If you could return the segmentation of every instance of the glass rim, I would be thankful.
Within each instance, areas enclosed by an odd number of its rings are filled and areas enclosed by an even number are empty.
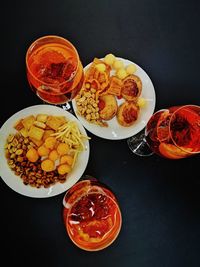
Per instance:
[[[169,125],[169,135],[175,146],[182,150],[183,151],[189,154],[191,154],[191,155],[200,153],[200,150],[196,151],[190,151],[181,147],[177,144],[172,136],[171,129],[171,125],[173,116],[178,112],[183,109],[189,107],[194,107],[199,109],[200,111],[200,106],[192,104],[187,104],[179,106],[178,105],[178,109],[176,109],[172,114],[170,118]]]
[[[36,77],[32,72],[29,67],[28,62],[28,54],[31,49],[37,42],[42,40],[44,39],[51,38],[55,38],[60,39],[70,44],[72,47],[76,55],[77,59],[77,64],[76,68],[74,72],[74,75],[67,80],[63,82],[58,84],[58,86],[61,86],[68,82],[70,82],[76,75],[78,71],[80,64],[80,60],[78,52],[73,44],[68,40],[63,37],[56,35],[46,35],[41,37],[40,37],[36,39],[36,40],[31,43],[26,52],[25,61],[26,59],[26,66],[28,70],[28,71],[34,78],[36,80],[44,85],[50,86],[54,87],[54,84],[50,83],[44,82]]]
[[[168,110],[168,108],[162,108],[158,110],[153,113],[149,119],[144,129],[145,134],[145,138],[147,134],[147,126],[148,124],[151,120],[156,114],[164,112]]]

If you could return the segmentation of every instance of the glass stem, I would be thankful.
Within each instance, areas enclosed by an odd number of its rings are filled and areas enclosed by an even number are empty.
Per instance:
[[[67,111],[72,112],[72,109],[70,103],[67,102],[67,103],[59,105],[61,108]]]
[[[150,156],[155,153],[150,149],[150,148],[146,140],[145,133],[144,129],[143,131],[132,137],[128,138],[127,142],[130,149],[133,153],[139,156]]]

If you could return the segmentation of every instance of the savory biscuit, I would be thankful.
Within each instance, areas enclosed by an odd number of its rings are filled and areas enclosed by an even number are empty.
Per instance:
[[[125,102],[119,106],[117,114],[117,119],[119,124],[125,127],[128,127],[134,124],[138,117],[139,110],[138,106],[137,106],[132,102]]]
[[[109,120],[113,118],[116,115],[118,107],[117,102],[115,96],[111,95],[104,95],[99,97],[99,108],[100,110],[99,115],[101,119],[105,120]]]
[[[121,93],[124,99],[128,101],[133,101],[138,100],[136,99],[140,96],[142,89],[142,83],[141,79],[137,76],[132,74],[132,75],[127,76],[123,81],[122,90],[121,88]]]

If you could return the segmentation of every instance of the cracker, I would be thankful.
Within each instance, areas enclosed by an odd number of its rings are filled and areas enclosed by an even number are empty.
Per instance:
[[[22,121],[22,123],[23,125],[26,130],[29,130],[33,124],[35,120],[35,117],[32,115],[25,117]]]
[[[46,125],[51,128],[51,129],[56,130],[62,125],[63,125],[63,117],[49,116],[48,117],[48,118],[46,122]]]
[[[28,135],[29,137],[34,139],[38,141],[40,141],[42,139],[44,132],[44,130],[33,125],[32,125],[28,133]]]
[[[36,120],[44,123],[47,121],[48,115],[46,114],[39,114],[36,116]]]

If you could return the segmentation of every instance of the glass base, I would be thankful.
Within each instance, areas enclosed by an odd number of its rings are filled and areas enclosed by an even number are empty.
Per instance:
[[[128,146],[133,153],[139,156],[150,156],[155,153],[149,148],[149,147],[147,143],[145,138],[145,134],[143,130],[142,132],[138,133],[138,134],[127,139],[127,142]]]
[[[47,102],[46,103],[43,99],[43,102],[44,104],[53,105],[57,107],[59,107],[65,110],[66,111],[67,111],[73,114],[74,113],[72,107],[70,103],[68,102],[61,104],[55,104]]]
[[[57,104],[56,106],[61,108],[67,111],[72,112],[72,108],[70,104],[67,102],[68,103],[61,104]]]

